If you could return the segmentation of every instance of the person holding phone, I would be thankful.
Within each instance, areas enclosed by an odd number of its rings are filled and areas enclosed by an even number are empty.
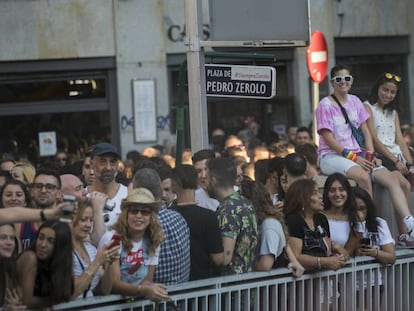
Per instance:
[[[119,244],[104,245],[98,252],[94,245],[88,240],[89,234],[93,225],[93,210],[92,206],[86,203],[79,203],[71,224],[72,242],[73,248],[72,255],[75,289],[72,298],[85,298],[97,295],[105,295],[111,292],[114,273],[114,268],[112,264],[119,259]]]
[[[359,186],[367,191],[373,197],[372,182],[380,185],[387,189],[391,199],[393,207],[398,215],[398,222],[399,232],[398,243],[407,247],[414,246],[414,218],[410,211],[407,196],[406,188],[402,185],[398,176],[387,169],[374,157],[373,162],[365,158],[366,151],[374,152],[374,144],[370,128],[370,114],[357,96],[349,94],[354,80],[350,67],[339,63],[331,69],[331,84],[334,90],[333,94],[322,99],[316,110],[317,131],[320,136],[318,154],[322,173],[328,175],[338,172],[355,181]],[[352,133],[351,122],[355,128],[360,128],[365,139],[365,146],[360,146]],[[346,113],[349,118],[344,118]]]
[[[357,208],[357,214],[359,222],[357,229],[363,237],[365,233],[377,233],[378,237],[377,246],[371,244],[371,239],[366,241],[362,239],[356,254],[373,257],[383,264],[392,264],[396,261],[395,243],[387,223],[386,220],[376,216],[376,208],[369,194],[362,188],[357,187],[353,190],[355,196]]]
[[[164,238],[157,214],[161,206],[161,201],[155,200],[153,194],[147,188],[136,188],[129,191],[127,198],[121,204],[121,213],[116,223],[112,226],[112,230],[105,233],[99,243],[98,250],[104,247],[110,242],[114,235],[121,234],[122,236],[120,243],[120,257],[119,264],[114,265],[114,279],[112,289],[112,293],[128,296],[144,296],[154,301],[169,300],[170,298],[164,284],[153,283],[154,274],[155,268],[158,263],[159,248]]]
[[[353,189],[353,191],[356,199],[358,222],[357,230],[363,237],[357,250],[357,255],[373,257],[382,264],[392,264],[396,261],[395,243],[388,226],[386,220],[376,216],[376,209],[370,195],[362,188],[357,187]],[[364,297],[375,297],[377,295],[375,285],[383,286],[381,270],[374,269],[368,274],[365,270],[364,275],[364,283],[362,287],[359,282],[360,276],[356,276],[356,286],[357,290],[364,290],[365,294]],[[367,299],[365,298],[364,301],[360,301],[361,295],[357,294],[357,309],[359,310],[360,306],[364,305],[364,309],[367,310]],[[369,237],[371,236],[376,236],[376,241]],[[382,292],[380,289],[380,296]]]

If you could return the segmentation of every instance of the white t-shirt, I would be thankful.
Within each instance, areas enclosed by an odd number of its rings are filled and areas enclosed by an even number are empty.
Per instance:
[[[332,243],[337,244],[338,244],[344,247],[348,241],[350,233],[351,230],[350,225],[348,220],[336,220],[330,219],[328,218],[329,227],[330,231],[330,236]]]
[[[216,199],[209,197],[209,196],[203,188],[199,187],[195,192],[195,198],[197,205],[198,205],[202,207],[214,211],[212,212],[216,212],[218,205],[219,207],[219,203]]]
[[[160,248],[158,247],[154,256],[149,256],[147,260],[144,262],[143,259],[143,254],[142,239],[141,241],[132,243],[132,248],[128,253],[127,262],[129,263],[133,263],[137,261],[141,261],[142,260],[145,265],[158,265],[158,260],[159,252]],[[110,244],[112,237],[116,232],[115,230],[111,230],[111,231],[106,232],[102,237],[98,245],[98,249],[102,248],[105,244]],[[121,243],[120,254],[122,250],[122,241]]]
[[[106,213],[109,217],[109,220],[105,222],[105,226],[107,230],[116,222],[121,212],[121,203],[123,199],[127,197],[127,191],[128,193],[127,187],[121,184],[115,196],[109,200],[116,202],[115,203],[115,208],[111,211],[104,211],[104,216]]]
[[[273,218],[267,218],[262,222],[261,229],[261,241],[259,255],[264,255],[271,254],[275,256],[275,260],[283,251],[286,245],[286,240],[281,223]]]

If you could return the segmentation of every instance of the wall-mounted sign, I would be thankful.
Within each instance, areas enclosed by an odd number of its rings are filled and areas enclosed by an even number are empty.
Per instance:
[[[134,116],[134,124],[135,142],[142,142],[157,141],[156,113],[155,90],[155,84],[154,80],[133,80],[133,94]]]
[[[248,98],[267,99],[273,98],[276,94],[276,71],[274,67],[266,66],[249,66],[227,65],[219,65],[205,64],[206,86],[206,92],[207,96]]]

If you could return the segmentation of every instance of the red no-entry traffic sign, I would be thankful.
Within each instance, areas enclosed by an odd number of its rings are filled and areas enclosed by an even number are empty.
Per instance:
[[[328,50],[325,38],[322,32],[318,31],[314,31],[311,37],[311,42],[307,50],[307,63],[308,71],[311,77],[314,82],[321,83],[325,78],[327,70],[328,64]]]

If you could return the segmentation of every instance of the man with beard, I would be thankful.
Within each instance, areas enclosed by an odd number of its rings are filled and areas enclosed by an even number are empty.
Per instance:
[[[115,178],[118,172],[118,163],[120,159],[120,155],[116,147],[109,143],[103,142],[96,144],[91,153],[91,167],[95,175],[95,179],[88,189],[89,193],[93,193],[95,191],[106,194],[109,200],[107,202],[113,202],[114,205],[112,211],[107,208],[104,211],[104,215],[105,225],[107,229],[113,225],[121,212],[120,207],[122,199],[126,198],[127,194],[127,187],[115,181]]]
[[[32,207],[38,209],[48,209],[55,208],[57,204],[61,202],[62,197],[61,188],[61,181],[59,176],[52,170],[44,169],[40,169],[35,176],[31,189]],[[41,224],[40,222],[25,222],[20,224],[16,224],[16,234],[21,242],[21,246],[23,250],[30,246],[36,237],[37,231]]]
[[[214,158],[207,161],[207,191],[211,197],[216,198],[220,203],[217,213],[222,239],[224,251],[224,268],[222,272],[223,275],[246,273],[252,271],[256,255],[256,250],[258,243],[258,233],[256,215],[252,203],[235,190],[233,186],[236,179],[236,168],[233,161],[228,158]]]

